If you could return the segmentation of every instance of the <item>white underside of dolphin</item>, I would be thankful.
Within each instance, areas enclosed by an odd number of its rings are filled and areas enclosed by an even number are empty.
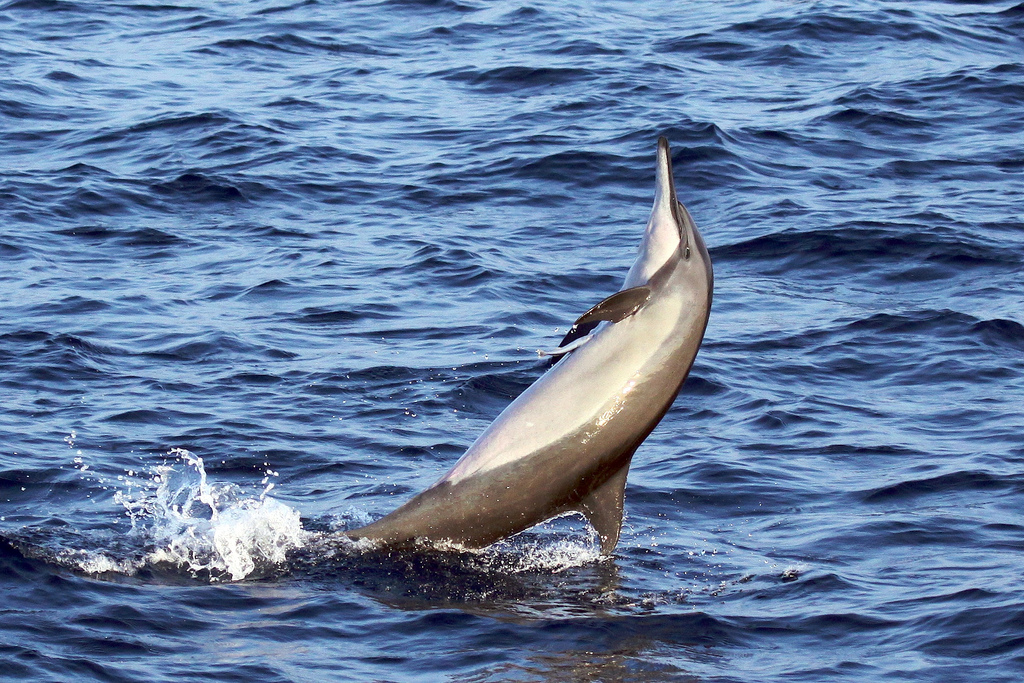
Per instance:
[[[708,251],[688,212],[676,199],[668,142],[662,137],[658,143],[655,201],[638,254],[621,290],[583,314],[562,343],[562,354],[554,366],[509,405],[479,437],[445,476],[389,515],[365,527],[347,532],[353,538],[370,538],[391,546],[422,540],[482,547],[563,513],[575,511],[584,514],[600,536],[602,551],[609,554],[618,541],[627,472],[633,453],[669,409],[689,371],[701,343],[711,308],[713,277]]]

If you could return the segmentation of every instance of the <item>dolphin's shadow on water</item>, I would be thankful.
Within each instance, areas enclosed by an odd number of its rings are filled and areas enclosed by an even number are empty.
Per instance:
[[[617,600],[616,590],[620,584],[620,568],[611,560],[559,571],[537,569],[512,573],[503,572],[493,559],[483,560],[470,553],[430,550],[373,551],[333,562],[312,572],[314,577],[339,571],[347,585],[391,607],[406,610],[417,610],[448,607],[478,612],[503,612],[524,614],[548,607],[589,610],[613,608]]]
[[[405,610],[455,608],[479,614],[533,616],[549,610],[581,614],[624,607],[626,601],[617,593],[621,583],[620,569],[614,558],[601,555],[596,534],[580,534],[580,520],[557,520],[545,529],[524,533],[482,551],[417,544],[398,548],[353,541],[341,533],[328,533],[290,555],[290,573],[320,583],[339,583],[390,607]]]

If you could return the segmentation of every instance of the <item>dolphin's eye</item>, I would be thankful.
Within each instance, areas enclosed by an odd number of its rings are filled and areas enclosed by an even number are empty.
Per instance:
[[[690,251],[690,247],[686,246],[684,253],[684,259],[688,260],[690,257],[691,252]]]

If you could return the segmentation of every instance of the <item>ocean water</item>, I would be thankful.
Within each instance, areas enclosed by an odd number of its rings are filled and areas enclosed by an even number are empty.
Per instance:
[[[1024,5],[1014,1],[703,2],[403,0],[337,2],[13,0],[0,5],[0,678],[47,681],[1021,681],[1024,665]],[[606,559],[582,518],[557,519],[482,552],[385,553],[344,540],[337,532],[383,515],[444,473],[503,407],[546,370],[534,351],[555,345],[575,317],[618,288],[634,256],[652,199],[656,136],[672,142],[678,192],[704,233],[716,270],[715,300],[704,344],[679,400],[633,459],[621,543]]]

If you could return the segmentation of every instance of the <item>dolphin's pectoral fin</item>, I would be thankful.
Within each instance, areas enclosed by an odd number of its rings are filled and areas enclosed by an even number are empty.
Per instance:
[[[623,466],[601,485],[592,491],[580,501],[579,509],[586,517],[600,538],[602,554],[610,554],[618,542],[623,514],[624,490],[629,467],[628,463]]]
[[[651,290],[648,286],[644,285],[620,291],[610,296],[590,309],[577,319],[574,326],[578,328],[586,324],[595,323],[602,321],[618,322],[636,313],[650,298]]]
[[[590,309],[577,319],[559,345],[559,349],[566,348],[559,352],[539,352],[540,356],[552,356],[549,365],[554,365],[561,357],[582,345],[584,339],[603,321],[618,322],[636,313],[649,299],[651,292],[648,286],[639,286],[615,293]]]

